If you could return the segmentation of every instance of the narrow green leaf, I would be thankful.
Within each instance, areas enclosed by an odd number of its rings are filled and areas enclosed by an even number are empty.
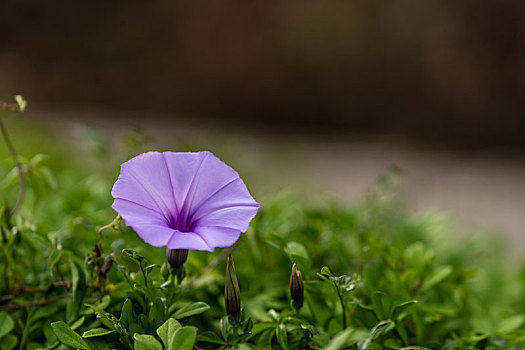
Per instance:
[[[103,328],[95,328],[93,329],[87,330],[87,331],[83,333],[82,337],[85,338],[98,337],[107,335],[112,333],[116,331],[112,330],[110,330]]]
[[[175,312],[172,316],[172,317],[176,319],[181,319],[199,314],[200,314],[208,310],[210,307],[209,305],[203,302],[199,301],[185,306]]]
[[[370,332],[370,336],[374,339],[375,339],[380,335],[387,333],[394,328],[395,325],[393,321],[388,320],[386,321],[382,321],[377,324]]]
[[[49,275],[53,275],[53,270],[54,266],[58,263],[64,251],[56,249],[49,255],[47,266]]]
[[[364,340],[359,341],[357,345],[359,350],[367,350],[373,341],[381,335],[385,334],[394,329],[395,323],[389,320],[381,321],[373,327],[367,338]]]
[[[408,334],[406,329],[402,322],[397,322],[396,321],[395,328],[397,332],[401,338],[404,344],[404,345],[408,345]]]
[[[58,321],[50,324],[55,334],[60,342],[71,347],[84,350],[90,350],[88,345],[81,336],[74,332],[67,324],[62,321]]]
[[[276,336],[279,343],[283,350],[288,350],[288,340],[286,328],[284,324],[280,324],[276,329]]]
[[[420,290],[425,291],[433,287],[441,282],[451,275],[453,271],[452,267],[448,265],[444,265],[446,266],[441,266],[439,267],[425,279]]]
[[[394,307],[391,318],[395,321],[397,320],[399,316],[401,316],[402,313],[411,306],[418,303],[418,301],[416,300],[409,300],[411,301],[404,302],[399,304]]]
[[[83,268],[76,262],[72,261],[70,264],[72,276],[72,289],[73,299],[68,302],[66,313],[66,318],[69,324],[73,320],[78,318],[80,311],[83,305],[83,301],[87,290],[86,277]]]
[[[131,301],[128,297],[124,303],[122,308],[121,315],[119,320],[122,325],[128,329],[129,325],[135,321],[135,316],[133,310],[133,306]]]
[[[85,318],[83,315],[82,317],[75,321],[70,327],[73,330],[75,330],[82,326],[85,320]]]
[[[170,342],[170,347],[166,350],[192,350],[194,346],[196,339],[197,332],[197,328],[192,326],[185,326],[177,329],[172,338]]]

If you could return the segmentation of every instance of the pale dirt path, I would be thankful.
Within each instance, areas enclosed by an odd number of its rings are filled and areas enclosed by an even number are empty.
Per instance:
[[[183,150],[211,149],[238,170],[247,181],[251,190],[256,196],[270,194],[288,187],[315,197],[326,197],[335,196],[349,203],[359,202],[368,187],[374,183],[378,175],[394,164],[404,170],[404,187],[410,206],[417,212],[432,210],[446,211],[459,223],[459,227],[468,231],[475,229],[490,229],[510,235],[513,248],[517,253],[525,253],[525,154],[471,154],[445,153],[404,143],[399,140],[382,137],[318,136],[288,136],[281,134],[247,132],[231,127],[220,127],[215,123],[177,119],[177,116],[103,113],[34,112],[31,117],[65,127],[71,132],[78,133],[78,122],[85,122],[105,130],[108,135],[118,138],[128,125],[141,125],[147,134],[155,137],[162,149]]]

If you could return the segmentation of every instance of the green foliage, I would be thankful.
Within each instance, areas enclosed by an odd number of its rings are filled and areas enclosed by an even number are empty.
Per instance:
[[[5,194],[1,219],[0,262],[0,349],[63,349],[67,347],[82,349],[193,349],[195,345],[202,349],[228,348],[243,349],[517,349],[525,347],[524,279],[515,266],[505,262],[496,240],[486,235],[458,236],[443,217],[435,213],[414,217],[405,211],[395,190],[396,171],[385,174],[367,194],[361,205],[351,209],[339,204],[318,203],[315,207],[300,206],[301,199],[290,195],[278,195],[264,201],[260,212],[233,250],[243,309],[238,315],[225,316],[224,295],[226,262],[217,259],[221,251],[212,253],[192,251],[184,267],[172,269],[166,262],[164,250],[148,246],[118,218],[112,222],[110,189],[118,168],[119,159],[111,160],[104,150],[108,146],[99,133],[92,144],[94,158],[87,157],[88,169],[74,165],[74,159],[56,149],[54,156],[20,157],[28,179],[26,199],[19,213],[12,217],[9,204],[16,201],[17,176],[10,161],[0,166]],[[295,262],[304,278],[304,302],[301,308],[290,305],[290,270]],[[130,141],[143,139],[135,131],[127,134],[122,155],[131,151]]]

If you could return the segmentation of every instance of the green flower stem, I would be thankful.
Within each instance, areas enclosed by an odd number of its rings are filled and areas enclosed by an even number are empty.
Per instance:
[[[341,294],[339,290],[338,293],[338,294],[340,301],[342,309],[342,321],[343,329],[346,329],[347,327],[346,310],[345,304],[344,302],[342,292]]]
[[[3,122],[2,118],[0,118],[0,130],[14,162],[17,169],[19,180],[19,193],[17,201],[12,211],[11,212],[11,216],[14,216],[20,207],[23,201],[25,193],[25,183],[22,166],[19,161],[17,153],[10,139],[6,128]]]
[[[114,227],[119,221],[121,218],[120,214],[118,214],[112,222],[102,227],[98,230],[99,238],[99,249],[102,251],[103,246],[102,248],[103,239],[102,232],[107,229],[110,228]]]

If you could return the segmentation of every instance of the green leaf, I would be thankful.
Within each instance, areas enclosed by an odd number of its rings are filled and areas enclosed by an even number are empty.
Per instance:
[[[151,335],[139,334],[138,333],[134,335],[135,342],[134,347],[135,350],[161,350],[163,349],[161,344]]]
[[[279,343],[283,350],[288,350],[288,341],[287,332],[286,328],[284,324],[280,324],[276,329],[276,336]]]
[[[416,300],[409,300],[411,301],[404,302],[397,305],[393,309],[391,318],[395,321],[396,321],[401,314],[408,308],[413,305],[418,303],[418,301]]]
[[[251,335],[256,335],[268,329],[277,327],[277,323],[271,322],[261,322],[254,325],[251,331]]]
[[[209,331],[201,333],[197,337],[197,342],[203,342],[216,344],[223,345],[224,343],[225,342],[214,333],[210,331]]]
[[[324,348],[326,350],[337,350],[345,348],[358,342],[367,339],[369,336],[368,332],[357,329],[351,328],[347,328],[336,335]]]
[[[85,317],[83,316],[74,322],[70,327],[73,330],[75,330],[82,326],[85,320]]]
[[[372,308],[359,304],[355,307],[354,314],[354,318],[359,321],[360,324],[369,329],[375,326],[379,320],[374,312]]]
[[[285,251],[288,255],[292,263],[295,262],[301,270],[304,270],[305,274],[309,274],[311,269],[311,261],[308,255],[306,248],[300,243],[293,241],[286,243]]]
[[[170,347],[166,350],[192,350],[194,346],[196,339],[197,332],[197,328],[192,326],[185,326],[177,329],[170,341]]]
[[[50,324],[55,334],[60,342],[71,347],[84,350],[90,350],[88,345],[81,336],[74,332],[67,324],[62,321],[58,321]]]
[[[500,337],[491,337],[489,340],[491,344],[492,344],[500,348],[508,348],[508,344]]]
[[[98,337],[107,335],[112,333],[116,331],[112,330],[109,330],[104,328],[93,328],[95,329],[91,329],[84,332],[82,336],[84,338]]]
[[[49,275],[53,275],[53,271],[54,266],[58,263],[64,251],[56,249],[49,255],[47,266]]]
[[[525,320],[525,315],[521,314],[521,315],[512,316],[502,320],[498,326],[497,331],[503,334],[508,334],[513,332],[519,328],[521,327]]]
[[[374,339],[375,339],[379,336],[387,333],[394,328],[395,325],[393,321],[388,320],[386,321],[382,321],[377,324],[370,332],[370,336]]]
[[[83,268],[76,262],[72,261],[70,265],[72,276],[72,289],[73,299],[69,301],[67,305],[66,316],[68,323],[78,318],[81,309],[83,305],[83,301],[86,293],[87,288],[86,279]]]
[[[140,334],[145,332],[144,328],[138,324],[136,323],[131,323],[129,326],[129,332],[133,335],[134,333],[138,333]]]
[[[281,251],[283,251],[283,247],[287,246],[286,245],[286,241],[283,238],[278,235],[274,233],[269,233],[267,237],[266,242],[273,247]],[[15,181],[17,176],[16,169],[13,169],[14,174],[13,175]]]
[[[392,298],[385,293],[378,291],[373,294],[371,298],[375,313],[379,319],[386,319],[390,317],[390,313],[392,304]]]
[[[383,346],[384,346],[389,349],[393,349],[396,350],[401,348],[401,344],[400,344],[398,339],[392,338],[388,338],[390,339],[385,340],[383,344]]]
[[[405,346],[406,345],[408,344],[408,334],[406,329],[402,322],[396,322],[395,324],[395,328],[397,332],[401,338]]]
[[[156,330],[157,334],[158,334],[165,346],[168,350],[170,346],[170,342],[174,335],[177,329],[181,328],[181,326],[179,322],[172,318],[169,318],[167,321]]]
[[[13,334],[8,334],[0,340],[0,350],[10,350],[14,349],[18,342],[18,338]]]
[[[175,312],[172,316],[172,317],[176,319],[181,319],[199,314],[200,314],[208,310],[210,307],[209,305],[203,302],[199,301],[185,306]]]
[[[276,332],[272,329],[265,330],[267,331],[262,332],[257,341],[258,348],[263,349],[271,349],[271,346],[273,338]]]
[[[220,320],[220,325],[221,333],[224,339],[228,339],[228,324],[229,326],[228,320],[228,316],[223,316]]]
[[[325,266],[321,268],[320,274],[324,276],[329,278],[329,277],[333,276],[332,275],[331,271],[328,266]]]
[[[32,317],[32,321],[35,321],[39,319],[46,318],[56,313],[58,309],[58,305],[56,304],[50,304],[39,308],[36,310]]]
[[[92,350],[108,350],[110,349],[108,344],[106,341],[106,340],[98,338],[89,338],[91,339],[86,339],[86,341],[91,349]]]
[[[164,304],[160,298],[156,298],[158,299],[155,299],[152,305],[148,314],[148,320],[154,329],[156,329],[164,322],[165,316],[165,308]]]
[[[111,296],[109,295],[104,295],[101,300],[98,300],[94,305],[88,304],[84,304],[89,308],[85,310],[84,309],[83,314],[92,314],[98,312],[104,312],[104,311],[111,303]]]
[[[136,272],[140,270],[140,268],[139,263],[128,256],[126,255],[121,255],[123,254],[116,256],[116,260],[118,264],[124,267],[127,271],[132,272]]]
[[[3,311],[1,312],[0,313],[0,338],[4,337],[7,334],[13,330],[14,326],[14,322],[13,320],[7,312]]]
[[[367,338],[364,340],[359,341],[357,345],[359,350],[364,350],[368,349],[372,342],[380,336],[389,332],[395,327],[395,323],[389,320],[384,321],[380,321],[370,332]]]
[[[331,340],[330,334],[322,331],[320,331],[320,332],[314,335],[312,339],[313,342],[321,348],[323,349],[328,345]]]
[[[136,318],[133,311],[133,306],[131,301],[128,297],[125,301],[122,308],[121,315],[119,320],[122,325],[123,326],[127,328],[128,328],[130,324],[137,320],[136,319]]]
[[[441,282],[451,275],[453,271],[452,267],[448,265],[444,265],[446,266],[441,266],[439,267],[425,279],[420,290],[425,291],[433,287]]]

